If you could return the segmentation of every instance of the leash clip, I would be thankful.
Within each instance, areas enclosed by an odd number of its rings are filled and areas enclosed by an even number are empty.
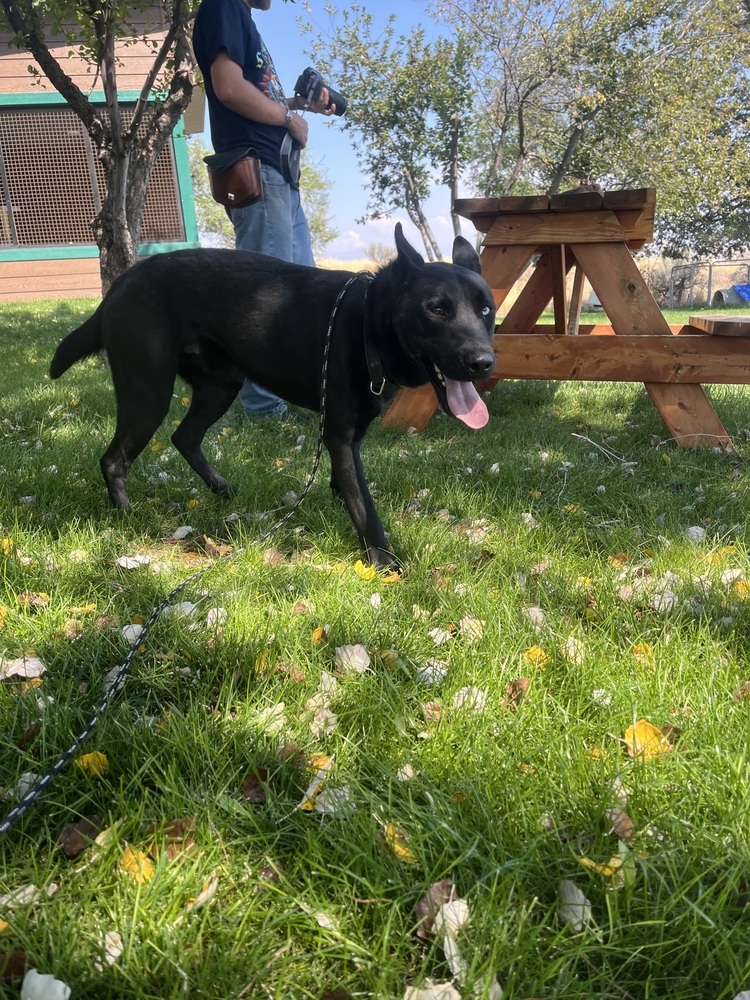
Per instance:
[[[381,396],[384,391],[386,383],[386,379],[381,377],[379,388],[376,389],[373,380],[370,381],[370,389],[371,393],[377,396]]]

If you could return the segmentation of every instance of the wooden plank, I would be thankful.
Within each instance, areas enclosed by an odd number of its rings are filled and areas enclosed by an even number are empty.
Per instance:
[[[381,420],[381,426],[386,429],[400,430],[405,431],[413,427],[420,433],[425,429],[438,408],[437,397],[432,386],[428,384],[417,388],[401,389]]]
[[[570,248],[596,293],[608,318],[618,334],[669,333],[668,325],[630,254],[624,245],[597,245],[572,243]]]
[[[552,298],[553,292],[553,281],[549,253],[545,252],[540,257],[527,283],[509,310],[506,316],[498,328],[499,334],[523,334],[528,332],[535,324]],[[565,256],[565,268],[569,268],[572,257]]]
[[[526,268],[533,254],[533,248],[518,246],[516,247],[489,247],[482,250],[480,260],[483,276],[492,289],[496,305],[498,309]]]
[[[568,335],[578,335],[580,324],[580,317],[582,308],[583,290],[585,277],[580,264],[576,263],[575,267],[573,283],[570,300],[570,309],[568,319]]]
[[[667,385],[648,382],[644,386],[658,410],[676,444],[681,448],[719,447],[727,451],[733,448],[732,442],[706,395],[702,386],[698,384]]]
[[[556,244],[546,248],[549,256],[555,333],[565,336],[568,332],[567,317],[567,305],[566,282],[567,275],[565,245]]]
[[[599,191],[585,191],[574,190],[549,196],[550,210],[554,212],[569,211],[601,210],[603,206],[603,193]]]
[[[603,192],[603,205],[606,210],[642,208],[646,206],[655,206],[656,200],[656,188],[651,187],[639,189],[626,189]]]
[[[551,333],[511,334],[497,333],[492,341],[496,356],[496,369],[490,379],[527,379],[664,383],[680,385],[704,384],[750,384],[750,365],[747,352],[740,340],[724,341],[702,335],[610,335],[568,336]]]
[[[709,335],[724,336],[750,336],[750,316],[740,316],[715,314],[688,317],[690,327]]]
[[[622,226],[614,213],[609,211],[585,211],[565,213],[534,213],[498,216],[484,240],[484,245],[514,245],[521,244],[532,245],[560,243],[564,244],[581,243],[623,243],[628,240],[644,238],[637,225],[633,227]]]

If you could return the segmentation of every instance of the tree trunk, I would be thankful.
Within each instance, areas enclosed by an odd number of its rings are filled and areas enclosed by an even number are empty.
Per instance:
[[[454,235],[456,237],[461,235],[461,225],[460,218],[454,210],[454,205],[458,195],[458,183],[459,179],[458,158],[459,120],[458,114],[454,113],[451,117],[450,173],[449,180],[451,213]]]
[[[413,180],[407,168],[403,168],[406,192],[406,207],[411,220],[419,230],[422,237],[428,259],[432,261],[442,261],[442,255],[436,240],[422,209],[421,202],[414,187]]]

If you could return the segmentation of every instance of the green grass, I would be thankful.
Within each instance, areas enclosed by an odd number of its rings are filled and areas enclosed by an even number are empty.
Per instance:
[[[127,655],[120,628],[144,616],[190,572],[207,565],[207,573],[179,599],[199,604],[195,618],[162,617],[133,665],[128,681],[84,748],[106,754],[110,770],[98,780],[73,764],[1,843],[0,894],[30,885],[58,890],[30,905],[0,907],[0,956],[21,949],[36,967],[72,985],[74,998],[318,998],[339,987],[352,997],[402,998],[407,986],[451,979],[440,943],[416,937],[413,906],[434,881],[451,876],[473,915],[458,941],[469,969],[461,995],[484,997],[495,974],[509,999],[602,997],[613,1000],[731,1000],[750,985],[750,699],[738,696],[749,677],[748,394],[744,387],[709,387],[709,394],[736,446],[734,454],[677,450],[640,384],[500,383],[489,398],[491,424],[476,434],[439,415],[419,437],[372,429],[363,452],[382,518],[409,572],[398,583],[361,579],[353,568],[361,556],[347,516],[328,490],[326,463],[302,510],[269,542],[254,543],[273,520],[258,520],[306,479],[316,435],[312,422],[250,426],[237,407],[208,435],[208,451],[240,491],[232,502],[212,496],[168,445],[171,422],[185,413],[178,384],[171,415],[130,475],[131,513],[110,510],[97,464],[112,431],[113,397],[106,368],[98,358],[78,365],[55,384],[45,374],[55,343],[88,313],[90,302],[4,306],[0,378],[0,538],[8,540],[0,557],[0,656],[10,660],[32,650],[48,666],[40,688],[24,692],[17,680],[0,683],[0,790],[13,788],[23,772],[44,773],[86,723],[100,695],[103,677]],[[193,816],[198,850],[176,863],[157,852],[154,879],[140,886],[121,867],[123,851],[147,849],[147,826]],[[356,809],[325,816],[296,809],[312,776],[294,757],[279,761],[279,749],[290,744],[335,756],[330,787],[347,787]],[[303,713],[343,644],[365,644],[372,657],[371,673],[338,675],[334,731],[316,736]],[[605,863],[619,851],[606,811],[618,805],[617,779],[629,789],[626,810],[636,829],[627,846],[634,877],[614,891],[579,859]],[[64,825],[94,812],[113,833],[108,844],[67,861],[56,844]],[[622,735],[639,718],[670,731],[673,750],[646,761],[628,757]],[[562,879],[573,881],[591,902],[593,925],[577,934],[557,915]],[[243,779],[261,766],[272,775],[266,805],[251,805],[242,795]],[[383,842],[386,823],[400,825],[417,863],[398,860]],[[122,935],[123,955],[97,972],[101,936],[112,930]],[[229,562],[211,563],[201,552],[202,535],[242,550]],[[418,671],[435,656],[447,663],[447,676],[437,688],[421,685]],[[468,686],[486,694],[484,714],[454,706],[454,696]],[[214,875],[219,886],[212,901],[186,916],[186,905]],[[505,700],[508,683],[529,677],[527,697],[512,711]],[[284,730],[266,726],[260,713],[284,702]],[[122,570],[120,556],[151,555],[152,566]],[[206,623],[211,608],[225,609],[220,632]],[[439,647],[429,633],[435,628],[458,631]],[[426,720],[424,704],[441,703],[440,721]],[[579,643],[576,663],[560,652],[571,638]],[[35,721],[41,729],[22,749],[16,743]],[[277,883],[261,876],[269,864],[284,868]],[[170,537],[181,524],[195,529],[184,543]],[[544,663],[523,656],[536,645],[548,655]],[[23,602],[29,593],[48,595],[42,607]],[[312,632],[325,624],[329,641],[318,646]],[[0,996],[17,997],[18,983],[0,987]],[[398,661],[385,663],[376,654],[397,649]],[[484,623],[473,639],[467,618]],[[544,612],[536,629],[527,610]],[[397,779],[407,763],[416,777]],[[282,561],[263,558],[274,545]]]

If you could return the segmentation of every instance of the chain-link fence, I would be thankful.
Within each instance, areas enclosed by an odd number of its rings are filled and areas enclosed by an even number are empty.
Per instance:
[[[669,290],[669,308],[683,308],[708,304],[717,306],[750,304],[749,292],[745,291],[750,284],[750,259],[740,259],[710,262],[703,262],[673,266],[671,272]]]

